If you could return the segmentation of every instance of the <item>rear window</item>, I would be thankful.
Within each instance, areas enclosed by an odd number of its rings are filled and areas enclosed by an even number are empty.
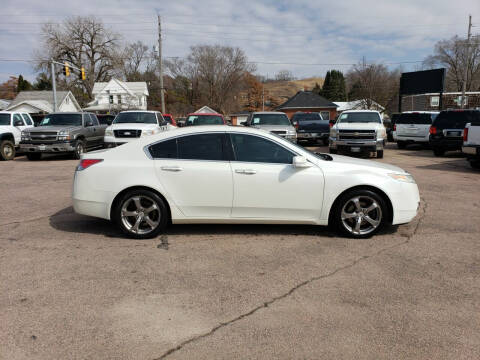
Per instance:
[[[432,120],[436,117],[436,114],[414,113],[402,113],[398,118],[396,121],[396,124],[426,124],[430,125],[432,124]]]
[[[254,114],[252,117],[251,121],[251,125],[291,125],[290,121],[286,115],[287,114]]]
[[[323,120],[320,114],[318,113],[296,113],[298,114],[294,114],[292,118],[292,121],[308,121]]]
[[[213,115],[190,115],[186,121],[186,125],[190,126],[193,125],[217,125],[224,124],[223,120],[221,116]]]
[[[471,122],[480,121],[480,111],[442,111],[437,117],[434,122],[435,127],[446,129],[446,128],[463,129],[467,123]]]
[[[154,124],[158,124],[157,119],[154,113],[142,112],[124,112],[119,114],[118,114],[113,123],[141,123]]]

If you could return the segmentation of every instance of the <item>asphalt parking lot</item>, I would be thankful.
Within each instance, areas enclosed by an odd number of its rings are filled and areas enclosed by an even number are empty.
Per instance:
[[[77,162],[64,157],[51,157],[41,162],[29,162],[23,157],[0,163],[0,359],[210,359],[214,358],[245,359],[283,358],[288,359],[480,359],[480,235],[480,172],[472,170],[465,159],[454,153],[436,159],[430,150],[417,148],[400,150],[390,143],[381,161],[400,166],[413,174],[419,185],[422,201],[419,215],[412,223],[387,230],[373,238],[365,240],[338,238],[326,228],[307,226],[181,225],[171,227],[165,235],[152,240],[132,240],[123,237],[109,222],[73,214],[70,197],[73,174]]]

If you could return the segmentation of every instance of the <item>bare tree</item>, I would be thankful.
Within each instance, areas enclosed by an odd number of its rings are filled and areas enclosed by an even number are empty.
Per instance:
[[[466,85],[466,91],[472,91],[480,89],[480,36],[473,37],[470,41],[469,49],[467,53],[467,41],[456,36],[450,39],[437,42],[434,49],[434,54],[427,57],[424,61],[424,66],[428,68],[443,67],[447,68],[446,83],[447,90],[457,91],[461,91],[463,83],[465,66],[468,66]]]
[[[288,70],[280,70],[279,72],[275,74],[275,80],[280,81],[291,81],[295,79],[292,72]]]
[[[127,44],[121,55],[122,70],[124,78],[128,81],[138,81],[143,80],[142,71],[144,68],[148,66],[148,61],[153,57],[149,52],[149,47],[140,41],[133,43]]]
[[[91,100],[94,82],[108,81],[115,68],[118,68],[118,52],[120,40],[120,36],[105,27],[102,21],[92,16],[84,17],[79,16],[67,19],[60,25],[49,23],[43,24],[41,32],[41,44],[35,55],[37,62],[36,69],[49,72],[48,59],[54,59],[61,62],[65,61],[79,68],[84,67],[86,74],[86,80],[82,81],[78,76],[72,76],[67,81],[69,87],[75,87],[81,89]]]

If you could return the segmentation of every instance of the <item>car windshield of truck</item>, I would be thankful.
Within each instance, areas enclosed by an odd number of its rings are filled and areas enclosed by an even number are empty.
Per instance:
[[[222,117],[217,115],[190,115],[187,120],[186,123],[187,126],[198,125],[217,125],[224,124]]]
[[[44,117],[38,126],[82,126],[82,114],[49,114]]]
[[[298,114],[294,114],[292,118],[292,122],[299,121],[299,122],[304,121],[312,121],[319,120],[319,121],[323,120],[320,114],[318,113],[296,113]]]
[[[431,125],[432,123],[432,118],[436,118],[436,114],[422,113],[402,113],[396,121],[397,126],[398,125],[403,124],[426,124]]]
[[[381,120],[378,114],[379,113],[365,112],[357,112],[353,113],[342,113],[339,118],[337,122],[338,123],[381,123]]]
[[[442,111],[436,118],[434,122],[434,126],[445,129],[446,128],[464,128],[467,123],[471,122],[480,121],[480,111],[457,111]]]
[[[255,126],[256,125],[282,125],[286,126],[291,125],[290,121],[286,115],[287,114],[254,114],[252,119],[251,121],[251,125]]]
[[[127,123],[133,123],[158,124],[156,116],[154,113],[140,112],[124,112],[119,114],[118,114],[114,121],[113,122],[114,124]]]
[[[10,114],[0,114],[0,126],[9,126],[10,124]]]
[[[167,115],[163,115],[163,117],[165,120],[166,121],[170,124],[172,124],[172,120],[171,116]]]

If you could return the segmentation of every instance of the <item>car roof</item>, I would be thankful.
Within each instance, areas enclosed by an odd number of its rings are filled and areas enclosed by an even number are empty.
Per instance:
[[[380,116],[380,112],[375,110],[347,110],[345,111],[344,111],[340,114],[347,113],[358,113],[365,112],[374,113],[378,113]]]
[[[253,112],[250,114],[281,114],[286,115],[286,113],[278,111],[259,111],[257,112]]]
[[[122,111],[118,114],[123,113],[136,113],[140,112],[145,113],[161,113],[160,111],[152,110],[125,110],[127,111]]]
[[[192,115],[199,116],[206,115],[210,116],[212,115],[219,116],[223,117],[223,115],[218,113],[189,113],[187,116],[187,117]]]
[[[429,114],[437,114],[440,112],[438,111],[404,111],[406,112],[402,112],[402,114],[405,113],[412,113]]]

